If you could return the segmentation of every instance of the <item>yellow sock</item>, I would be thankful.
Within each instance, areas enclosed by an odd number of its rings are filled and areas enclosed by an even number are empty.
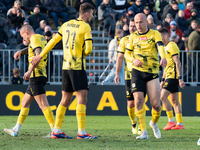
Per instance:
[[[153,123],[157,123],[159,118],[161,114],[162,108],[161,109],[159,112],[155,111],[152,107],[152,113],[151,111],[152,115],[152,121]]]
[[[64,119],[67,107],[60,105],[59,105],[56,111],[56,120],[55,124],[54,129],[61,129]]]
[[[182,113],[178,113],[180,114],[176,114],[176,117],[177,123],[182,123]]]
[[[51,129],[54,128],[55,121],[54,118],[53,113],[49,105],[48,107],[46,107],[43,111],[43,113],[46,119],[49,124]]]
[[[22,125],[29,113],[29,108],[21,108],[21,109],[20,113],[18,117],[17,124]]]
[[[129,117],[131,120],[132,124],[136,123],[135,118],[135,107],[131,108],[130,109],[127,105],[127,110]]]
[[[145,119],[146,111],[144,106],[146,105],[143,105],[143,108],[140,110],[136,112],[135,111],[135,115],[136,115],[138,119],[138,123],[140,128],[143,133],[144,129],[145,131],[146,129]]]
[[[169,111],[166,111],[166,112],[168,119],[168,120],[172,120],[173,118],[173,110]]]
[[[76,110],[76,114],[78,125],[78,131],[84,131],[85,130],[86,116],[86,106],[83,104],[78,104]]]

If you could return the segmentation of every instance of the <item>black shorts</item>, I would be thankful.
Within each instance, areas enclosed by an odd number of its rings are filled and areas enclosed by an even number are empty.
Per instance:
[[[126,96],[128,101],[133,100],[134,100],[133,93],[131,91],[131,80],[125,80]]]
[[[166,79],[164,84],[163,89],[165,89],[171,92],[172,93],[179,92],[179,87],[178,89],[179,83],[178,79]]]
[[[63,70],[62,73],[62,91],[68,92],[72,92],[80,90],[88,90],[89,88],[87,79],[87,75],[85,70]]]
[[[158,74],[154,74],[150,73],[142,72],[135,69],[133,69],[132,72],[131,87],[131,91],[134,92],[142,92],[146,93],[146,83],[151,80],[158,78]]]
[[[46,77],[33,77],[35,78],[30,78],[29,83],[29,85],[26,91],[26,93],[32,96],[36,96],[38,95],[45,94],[45,90],[44,87],[46,83]]]

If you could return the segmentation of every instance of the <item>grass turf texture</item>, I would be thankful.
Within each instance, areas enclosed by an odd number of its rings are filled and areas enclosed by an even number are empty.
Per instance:
[[[95,149],[104,150],[126,150],[130,149],[147,150],[163,150],[191,150],[200,149],[200,146],[197,146],[197,141],[200,136],[200,117],[183,117],[184,124],[185,128],[184,130],[166,131],[161,130],[167,123],[167,117],[161,117],[158,123],[158,126],[161,131],[162,137],[161,139],[157,139],[154,137],[152,129],[150,128],[148,124],[151,118],[152,117],[146,117],[147,132],[149,136],[149,140],[135,140],[136,135],[133,135],[131,131],[131,124],[128,116],[87,116],[86,127],[87,132],[93,135],[98,136],[98,139],[88,140],[80,140],[76,139],[77,132],[77,122],[75,116],[66,116],[63,124],[62,131],[68,135],[74,137],[75,139],[44,139],[43,136],[47,135],[50,131],[50,129],[44,117],[45,116],[28,116],[19,133],[18,137],[12,137],[3,132],[3,128],[10,128],[14,126],[17,120],[17,116],[0,116],[0,149],[14,149],[19,150],[41,149],[39,150],[46,149],[51,150],[58,149],[66,149],[97,150]]]

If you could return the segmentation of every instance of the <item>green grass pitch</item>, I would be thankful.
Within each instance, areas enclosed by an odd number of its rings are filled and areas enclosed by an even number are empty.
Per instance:
[[[62,131],[69,135],[74,137],[74,139],[44,139],[43,136],[47,135],[50,131],[48,124],[43,116],[28,116],[21,129],[19,133],[18,137],[12,137],[3,132],[3,128],[10,128],[14,126],[17,120],[17,116],[0,116],[0,149],[6,150],[41,150],[45,149],[52,150],[71,149],[78,150],[141,150],[200,150],[200,146],[197,146],[197,141],[200,137],[200,117],[183,117],[183,120],[185,128],[184,130],[168,131],[163,131],[162,128],[166,125],[167,121],[167,117],[161,117],[158,123],[158,126],[161,131],[162,137],[161,139],[157,139],[153,136],[153,132],[148,124],[151,118],[152,117],[146,117],[147,132],[149,136],[149,140],[145,140],[139,141],[135,139],[137,135],[133,135],[131,131],[131,124],[128,116],[87,116],[86,127],[87,132],[93,135],[98,136],[98,139],[90,140],[76,140],[77,128],[77,122],[75,116],[66,116],[63,124]]]

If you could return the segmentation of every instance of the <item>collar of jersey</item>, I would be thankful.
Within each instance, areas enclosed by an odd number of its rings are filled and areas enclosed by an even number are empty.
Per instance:
[[[139,35],[143,35],[148,33],[150,29],[148,28],[147,32],[141,34],[138,32]]]
[[[85,21],[82,19],[78,18],[75,20],[80,21]]]

